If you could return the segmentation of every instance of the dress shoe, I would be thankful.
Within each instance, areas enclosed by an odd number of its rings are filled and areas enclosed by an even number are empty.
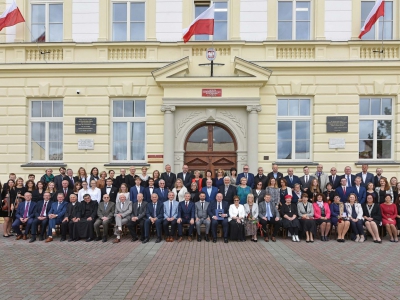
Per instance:
[[[325,241],[324,236],[321,236],[321,241]]]
[[[201,242],[201,237],[199,235],[197,238],[198,243],[199,242]]]
[[[274,236],[271,238],[272,242],[276,242],[276,238]]]
[[[60,242],[62,242],[66,241],[66,238],[62,237],[61,236]]]
[[[359,240],[360,244],[361,243],[365,241],[365,238],[362,234]]]
[[[107,242],[107,237],[103,237],[102,242],[104,242],[102,243]]]
[[[190,242],[192,241],[192,237],[190,235],[188,238],[189,243]]]
[[[122,230],[117,229],[116,232],[119,236],[120,235],[122,234]]]
[[[178,242],[182,242],[183,240],[182,236],[181,238],[180,236],[178,239]]]
[[[150,239],[146,238],[141,242],[144,244],[149,242],[149,240]]]
[[[90,238],[86,239],[86,242],[90,242],[93,241],[93,238]]]
[[[22,238],[23,240],[27,240],[27,235],[24,234]]]
[[[253,242],[258,242],[258,240],[257,239],[253,239]]]
[[[296,240],[295,235],[292,235],[292,242],[296,242]]]
[[[31,237],[31,240],[30,238],[29,243],[32,243],[36,241],[36,237]]]
[[[309,243],[311,241],[307,240],[306,239],[306,243]]]
[[[120,243],[120,239],[116,238],[117,239],[113,240],[112,244],[113,242],[113,244]]]
[[[228,243],[229,242],[227,238],[224,238],[224,243]]]
[[[142,242],[146,239],[143,237],[141,237],[140,240]]]
[[[216,243],[217,241],[217,239],[213,239],[213,243]]]
[[[265,242],[269,242],[269,237],[265,237],[264,240]]]
[[[43,241],[44,239],[44,238],[41,234],[39,237],[39,241]]]
[[[208,242],[210,241],[208,235],[205,236],[205,241]]]
[[[46,243],[54,241],[53,240],[53,238],[52,237],[48,237],[45,241]]]
[[[329,241],[329,236],[325,236],[325,241]]]
[[[102,238],[98,236],[99,237],[96,237],[95,241],[99,241],[103,239]]]
[[[73,242],[75,240],[73,238],[69,238],[68,241],[69,242]]]
[[[138,240],[137,236],[136,238],[135,236],[134,239],[133,237],[131,241],[134,242]]]
[[[22,235],[17,235],[16,240],[20,240],[22,237]]]
[[[154,242],[156,243],[160,243],[162,239],[160,238],[162,237],[157,237],[156,241]]]

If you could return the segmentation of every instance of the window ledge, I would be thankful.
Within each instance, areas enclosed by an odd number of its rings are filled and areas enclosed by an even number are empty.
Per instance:
[[[279,166],[315,166],[319,164],[320,163],[309,161],[277,161],[272,163],[273,164],[277,164]]]
[[[24,164],[20,165],[20,167],[25,168],[33,168],[50,167],[65,167],[68,165],[64,163],[26,163],[28,164]]]
[[[139,166],[145,166],[149,167],[150,165],[150,164],[145,162],[143,163],[137,163],[131,162],[133,163],[125,162],[115,162],[117,163],[112,163],[104,164],[105,167],[122,167]]]
[[[369,161],[365,160],[367,161],[359,161],[355,162],[355,166],[356,164],[357,166],[365,164],[370,165],[376,165],[380,166],[385,165],[400,165],[400,162],[394,161]]]

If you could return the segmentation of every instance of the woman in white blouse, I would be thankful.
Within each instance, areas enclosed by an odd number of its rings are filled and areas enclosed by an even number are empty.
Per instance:
[[[99,204],[101,200],[101,191],[100,189],[96,187],[96,180],[91,180],[90,183],[90,187],[88,191],[88,193],[91,197],[91,200],[97,201]]]
[[[130,201],[130,194],[126,183],[122,183],[120,187],[118,194],[117,192],[116,202],[120,201],[119,200],[120,195],[123,194],[126,196],[126,201]]]
[[[258,205],[254,200],[254,195],[252,194],[248,194],[247,198],[247,202],[244,206],[245,214],[245,230],[246,236],[252,236],[252,240],[253,242],[257,242],[257,227],[259,210],[258,209]],[[265,189],[261,191],[265,192]]]
[[[234,203],[234,204],[230,205],[229,210],[229,214],[228,221],[230,225],[230,239],[232,240],[236,240],[240,242],[241,242],[245,241],[244,234],[244,219],[246,215],[245,213],[244,206],[239,203],[240,199],[236,194],[233,199]]]
[[[183,184],[183,183],[182,179],[177,179],[175,183],[175,186],[172,191],[174,193],[175,199],[176,200],[180,202],[184,201],[185,195],[186,191],[187,193],[187,189]]]
[[[364,239],[363,221],[364,217],[363,216],[363,210],[361,205],[357,200],[357,196],[353,193],[351,193],[348,198],[348,202],[346,203],[345,204],[346,213],[350,220],[350,225],[352,230],[352,234],[356,235],[354,241],[357,242],[364,242],[365,238]]]
[[[83,201],[83,197],[85,194],[89,194],[88,183],[86,181],[82,181],[82,188],[79,190],[78,195],[78,201],[81,202]]]

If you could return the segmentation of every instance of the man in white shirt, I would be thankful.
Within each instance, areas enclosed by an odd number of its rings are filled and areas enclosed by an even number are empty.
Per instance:
[[[300,177],[301,187],[303,192],[307,192],[310,186],[312,181],[314,178],[314,176],[310,175],[309,172],[309,168],[310,167],[306,166],[302,168],[304,169],[303,170],[304,176]]]
[[[369,183],[374,183],[374,176],[373,174],[368,172],[368,166],[367,164],[363,164],[362,167],[362,172],[356,174],[356,178],[357,176],[361,177],[362,181],[361,182],[361,186],[366,187],[367,187]]]
[[[178,206],[179,202],[175,201],[175,196],[173,192],[172,191],[168,193],[168,201],[164,202],[164,216],[163,225],[166,242],[172,242],[174,241],[173,236],[175,236],[176,232],[177,225],[178,211]],[[169,227],[170,225],[171,229],[169,231]]]
[[[206,242],[209,242],[209,233],[211,224],[211,220],[207,213],[207,211],[209,203],[205,201],[206,196],[204,192],[200,192],[199,195],[200,201],[196,202],[195,205],[195,221],[197,233],[197,241],[201,243],[201,225],[204,224],[205,226],[205,238]]]
[[[357,197],[358,203],[363,204],[366,200],[366,188],[361,185],[361,177],[357,176],[355,180],[355,185],[353,188],[354,191]]]
[[[343,176],[341,177],[346,179],[346,187],[350,187],[354,186],[355,175],[351,174],[351,168],[350,166],[346,166],[344,170],[345,175],[341,175]]]
[[[320,164],[317,167],[317,171],[315,172],[315,176],[318,180],[319,185],[320,189],[322,192],[326,191],[326,186],[328,182],[329,184],[329,179],[328,175],[323,172],[323,166],[324,165]]]

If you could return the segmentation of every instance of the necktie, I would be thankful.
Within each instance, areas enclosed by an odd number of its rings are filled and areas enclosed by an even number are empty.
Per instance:
[[[332,181],[334,184],[335,180],[335,176],[332,176]]]
[[[226,197],[227,193],[229,187],[227,186],[225,186],[225,195]]]
[[[202,207],[202,210],[204,210],[204,202],[201,203]]]
[[[107,203],[105,203],[104,205],[104,209],[106,212],[107,207]]]
[[[25,207],[23,218],[26,218],[28,214],[29,208],[30,201],[29,203],[28,201]]]
[[[139,202],[138,207],[138,213],[140,211],[141,205]]]
[[[188,201],[185,202],[186,208],[187,210],[188,207]]]
[[[270,213],[270,203],[267,203],[267,220],[269,221],[271,216]]]
[[[172,216],[172,201],[170,201],[170,212],[169,215],[171,219]]]
[[[46,201],[43,206],[42,209],[40,216],[43,217],[44,215],[45,210],[46,212],[47,205],[47,201]]]
[[[307,184],[308,180],[308,175],[306,175],[306,181],[305,181]]]
[[[156,217],[156,204],[153,204],[153,209],[154,211],[153,216]]]
[[[123,203],[121,201],[121,211],[123,208]]]
[[[65,189],[64,189],[64,196],[65,198],[67,194],[67,190]]]
[[[60,204],[58,201],[57,210],[58,211]]]
[[[348,187],[350,187],[351,186],[350,177],[348,174],[347,177]]]
[[[344,185],[343,190],[345,196],[346,193],[346,187]]]
[[[164,195],[164,191],[162,187],[161,189],[162,195]]]
[[[222,209],[220,207],[220,203],[218,203],[218,210]]]
[[[291,184],[293,181],[293,177],[290,177]]]
[[[74,184],[74,180],[72,176],[70,178],[73,184]]]
[[[247,173],[245,173],[245,177],[247,180]]]

